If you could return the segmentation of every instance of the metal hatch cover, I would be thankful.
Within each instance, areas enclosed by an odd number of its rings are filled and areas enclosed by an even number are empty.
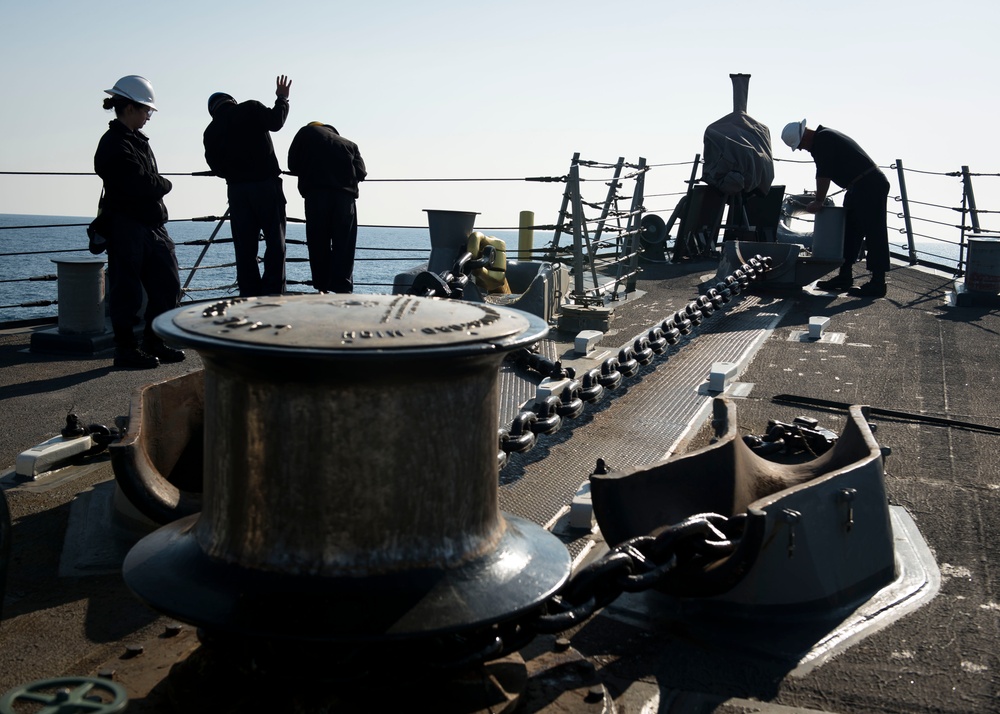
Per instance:
[[[547,327],[519,311],[478,303],[403,295],[310,294],[231,299],[173,310],[157,319],[156,329],[165,338],[195,347],[214,347],[335,351],[339,352],[417,350],[469,346],[487,347],[498,344],[509,347],[511,342],[532,342],[545,335]]]

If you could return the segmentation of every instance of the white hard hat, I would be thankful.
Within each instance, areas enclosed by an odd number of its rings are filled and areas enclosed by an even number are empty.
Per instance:
[[[122,96],[135,102],[156,110],[154,93],[151,83],[143,77],[136,75],[129,75],[119,79],[111,89],[103,90],[108,94]]]
[[[798,149],[806,126],[806,118],[799,122],[792,122],[786,125],[782,131],[781,137],[785,144],[794,150]]]

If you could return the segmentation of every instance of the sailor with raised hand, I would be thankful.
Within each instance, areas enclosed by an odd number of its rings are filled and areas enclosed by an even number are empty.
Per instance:
[[[229,205],[229,215],[235,250],[239,293],[242,297],[283,293],[285,289],[285,245],[286,211],[279,166],[270,135],[283,127],[289,112],[289,95],[292,82],[283,74],[276,78],[275,102],[271,108],[253,99],[238,103],[230,94],[215,92],[208,98],[208,110],[213,119],[204,132],[205,159],[213,172],[226,180]],[[265,243],[263,276],[257,266],[258,244],[262,232]]]
[[[861,297],[883,297],[886,293],[885,275],[890,268],[886,209],[889,186],[888,180],[868,154],[851,138],[840,132],[820,125],[814,130],[807,127],[805,119],[785,125],[781,138],[793,150],[802,149],[810,152],[816,165],[816,197],[806,208],[809,212],[818,213],[822,208],[831,182],[846,190],[843,206],[845,210],[845,224],[843,254],[844,262],[837,276],[817,283],[820,289],[836,292],[844,292]],[[871,273],[871,281],[859,287],[853,287],[853,265],[858,258],[863,240],[867,245],[866,265]]]

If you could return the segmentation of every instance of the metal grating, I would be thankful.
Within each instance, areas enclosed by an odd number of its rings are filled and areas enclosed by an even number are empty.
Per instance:
[[[660,355],[617,389],[551,436],[541,436],[535,447],[525,454],[513,454],[501,474],[499,495],[501,509],[543,525],[551,521],[570,502],[581,484],[587,480],[600,456],[613,468],[625,468],[661,460],[691,428],[696,428],[709,412],[713,395],[702,388],[714,362],[727,361],[745,367],[784,311],[772,302],[764,304],[759,297],[748,295],[738,304],[704,322],[689,339]]]
[[[509,426],[514,417],[520,412],[522,405],[529,400],[534,399],[537,385],[541,382],[541,377],[536,375],[526,375],[516,369],[511,361],[504,361],[501,366],[499,377],[501,400],[499,426]],[[557,359],[557,347],[551,339],[543,339],[535,345],[539,353],[546,358],[553,361]]]

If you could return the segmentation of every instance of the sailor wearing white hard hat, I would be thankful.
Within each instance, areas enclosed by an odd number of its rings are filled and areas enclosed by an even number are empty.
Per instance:
[[[104,109],[115,111],[115,116],[100,141],[94,157],[95,172],[102,178],[104,187],[100,208],[107,244],[109,309],[116,347],[113,363],[116,367],[128,369],[156,368],[161,362],[178,362],[186,359],[183,351],[167,346],[152,330],[153,318],[177,306],[180,296],[180,283],[174,245],[165,227],[168,215],[163,198],[172,188],[171,182],[159,173],[148,139],[140,130],[156,110],[155,97],[151,83],[140,75],[129,75],[119,79],[111,89],[105,90]],[[145,291],[146,298],[145,324],[141,349],[134,333]]]
[[[129,75],[119,79],[111,89],[104,90],[106,94],[122,96],[143,105],[156,112],[154,92],[151,83],[146,79],[138,75]]]
[[[806,128],[806,118],[799,122],[792,122],[787,124],[782,131],[781,137],[784,143],[794,150],[800,149],[800,143]]]
[[[817,283],[818,288],[835,292],[845,292],[862,297],[883,297],[886,293],[885,275],[889,268],[889,256],[886,211],[889,181],[868,154],[851,138],[840,132],[820,125],[815,130],[809,129],[804,118],[801,122],[789,122],[782,131],[782,141],[794,151],[800,149],[809,151],[816,165],[816,196],[806,209],[814,214],[822,210],[831,182],[846,190],[843,206],[845,210],[844,261],[837,276]],[[866,263],[872,277],[868,283],[857,288],[853,287],[853,264],[857,261],[863,240],[867,248]]]

